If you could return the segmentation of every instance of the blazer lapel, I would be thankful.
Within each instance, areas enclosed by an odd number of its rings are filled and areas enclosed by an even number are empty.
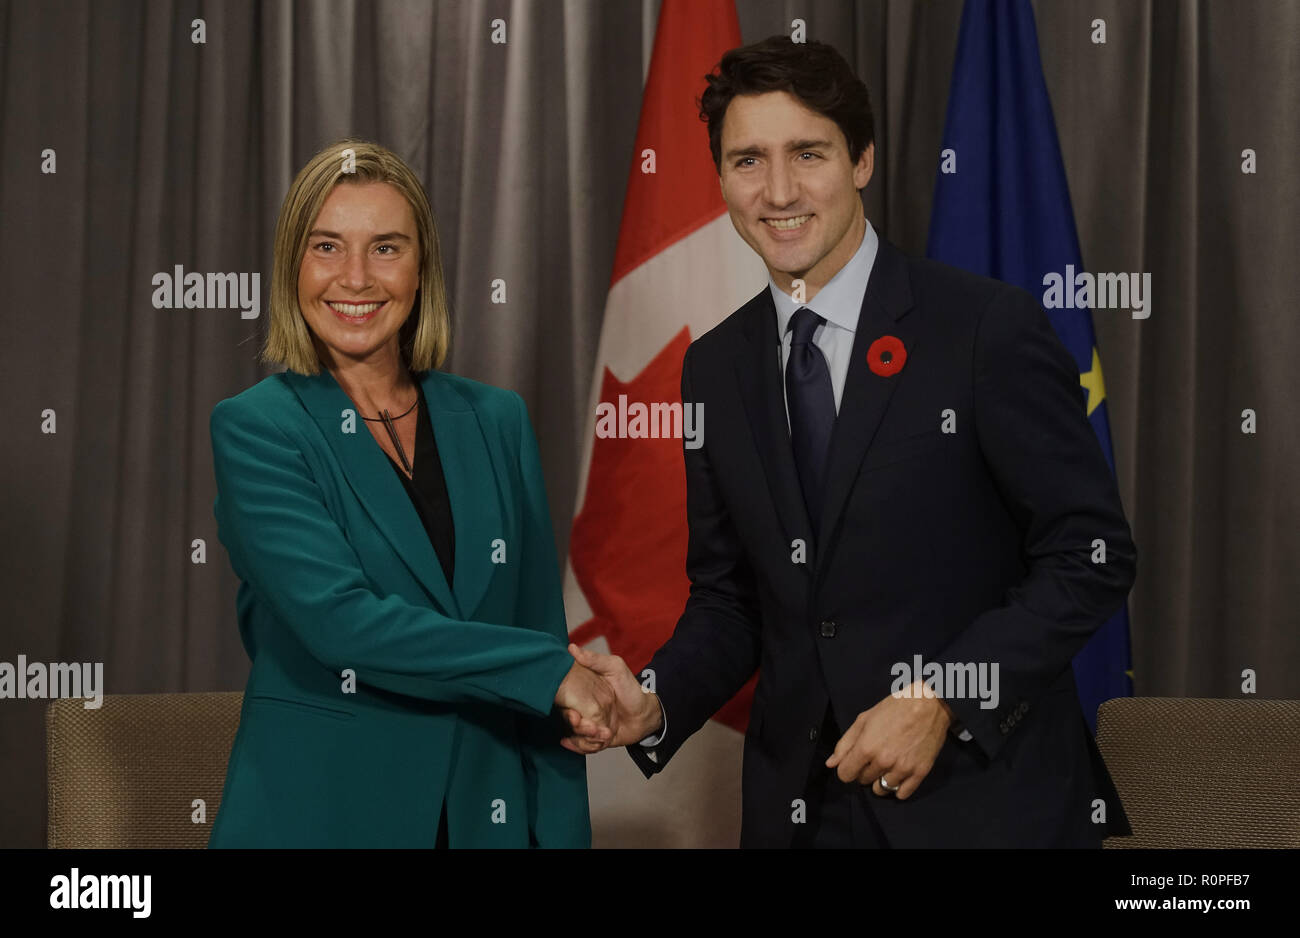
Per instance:
[[[429,407],[452,512],[455,535],[455,563],[453,589],[460,611],[472,618],[486,592],[494,569],[492,558],[494,539],[506,539],[500,493],[507,490],[504,480],[497,475],[478,416],[471,404],[445,375],[431,369],[421,380]],[[507,550],[517,550],[517,546],[507,544]],[[427,546],[427,539],[421,527],[421,534]]]
[[[787,421],[780,371],[779,347],[776,329],[776,310],[767,287],[744,307],[744,330],[749,344],[740,350],[734,362],[744,406],[774,504],[787,540],[801,537],[813,552],[812,530],[794,461]]]
[[[914,355],[917,337],[917,321],[904,318],[913,305],[906,258],[898,249],[881,238],[863,302],[841,402],[832,437],[827,472],[827,488],[820,528],[825,545],[831,544],[836,534],[834,527],[842,512],[864,457],[898,383],[907,377],[906,368],[890,377],[883,377],[870,370],[866,357],[871,344],[882,336],[891,335],[901,340],[909,358]],[[818,551],[818,568],[831,551],[823,549]]]
[[[447,615],[460,618],[459,609],[436,554],[404,488],[389,465],[389,458],[378,445],[363,421],[361,413],[356,413],[354,432],[343,432],[344,410],[356,411],[356,406],[327,370],[308,377],[287,370],[284,374],[290,385],[320,428],[323,436],[338,459],[345,479],[373,522],[390,543],[412,574]],[[459,529],[457,535],[457,555],[460,551]],[[440,435],[437,442],[441,451],[443,443]]]

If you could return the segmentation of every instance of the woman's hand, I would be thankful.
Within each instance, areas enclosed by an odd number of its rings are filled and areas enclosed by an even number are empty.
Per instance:
[[[576,733],[560,743],[567,749],[584,754],[590,754],[606,748],[631,745],[652,734],[658,732],[662,724],[662,712],[656,695],[645,690],[621,658],[615,655],[600,655],[570,643],[569,650],[578,664],[590,670],[605,681],[612,690],[616,701],[615,723],[610,737],[590,734],[576,721],[579,715],[565,712]]]
[[[575,660],[556,693],[555,703],[562,709],[574,732],[584,738],[600,743],[600,749],[614,739],[618,729],[618,708],[615,693],[606,679]]]

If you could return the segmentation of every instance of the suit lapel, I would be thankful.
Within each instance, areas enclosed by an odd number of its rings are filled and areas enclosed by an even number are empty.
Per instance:
[[[421,380],[429,407],[452,512],[455,535],[454,595],[465,615],[472,616],[486,593],[494,567],[492,560],[493,540],[506,539],[499,493],[505,490],[496,473],[477,414],[469,401],[445,375],[431,369]],[[421,527],[421,534],[427,546],[427,538]]]
[[[813,545],[812,530],[797,473],[789,434],[781,378],[775,307],[767,287],[741,309],[748,345],[740,349],[735,360],[735,367],[741,395],[772,498],[787,541],[800,537],[809,545]]]
[[[437,371],[426,372],[421,381],[441,460],[455,529],[455,560],[454,583],[449,585],[423,526],[389,460],[357,413],[355,433],[343,433],[343,410],[357,408],[327,370],[313,376],[284,372],[291,386],[322,431],[325,440],[336,455],[347,482],[370,517],[416,579],[448,616],[462,618],[461,608],[475,610],[485,591],[490,574],[490,540],[503,535],[494,473],[477,418],[468,401]]]
[[[831,441],[827,473],[827,488],[820,528],[825,546],[830,546],[837,532],[836,527],[866,452],[899,382],[906,379],[906,368],[890,377],[883,377],[871,371],[867,361],[868,350],[873,342],[885,335],[891,335],[901,340],[908,356],[914,355],[917,336],[917,321],[905,318],[912,301],[906,257],[881,237],[860,314],[844,389]],[[818,570],[831,551],[823,548],[818,551]]]

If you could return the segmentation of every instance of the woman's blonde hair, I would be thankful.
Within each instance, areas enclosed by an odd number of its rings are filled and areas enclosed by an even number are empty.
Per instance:
[[[397,155],[381,145],[357,138],[344,138],[322,149],[300,170],[285,196],[276,225],[267,336],[259,358],[304,375],[319,374],[321,362],[299,304],[297,282],[309,234],[332,188],[339,184],[385,182],[400,190],[412,208],[418,232],[420,259],[420,284],[412,311],[399,333],[399,346],[407,368],[419,372],[439,367],[446,357],[450,339],[450,321],[437,234],[427,194],[410,167]]]

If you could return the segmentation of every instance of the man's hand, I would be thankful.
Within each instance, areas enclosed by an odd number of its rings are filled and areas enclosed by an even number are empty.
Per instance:
[[[614,655],[600,655],[570,643],[569,650],[576,660],[576,665],[583,666],[601,677],[612,689],[616,702],[616,718],[613,732],[607,737],[588,733],[578,714],[566,711],[565,715],[575,730],[575,735],[562,740],[561,745],[575,752],[590,754],[610,747],[631,745],[658,731],[662,723],[662,715],[657,695],[645,691],[622,659]]]
[[[618,708],[615,692],[604,678],[576,660],[558,688],[554,703],[560,707],[573,730],[584,738],[600,742],[602,746],[615,737],[618,727]]]
[[[953,716],[948,704],[925,689],[923,681],[917,681],[910,687],[911,697],[890,695],[868,710],[861,713],[838,742],[826,765],[836,770],[841,781],[872,785],[872,791],[879,796],[895,795],[899,800],[906,800],[920,785],[932,767],[943,744]],[[883,775],[891,787],[887,791],[879,781]]]

